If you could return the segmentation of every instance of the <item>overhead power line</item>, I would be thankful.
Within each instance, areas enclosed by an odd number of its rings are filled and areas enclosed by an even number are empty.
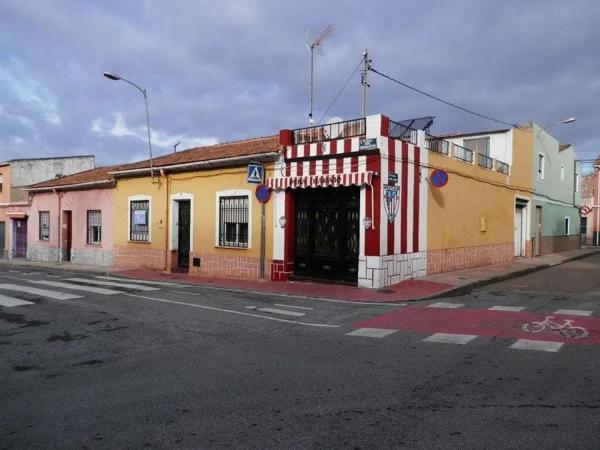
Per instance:
[[[342,87],[333,99],[321,117],[317,123],[318,124],[320,124],[325,117],[326,115],[342,93],[356,73],[363,62],[362,58],[354,69]]]
[[[392,77],[382,73],[370,66],[369,70],[389,80],[399,84],[405,87],[423,95],[445,104],[452,107],[456,108],[470,114],[492,121],[505,125],[518,128],[520,124],[514,123],[510,123],[485,115],[460,106],[450,102],[428,93]]]

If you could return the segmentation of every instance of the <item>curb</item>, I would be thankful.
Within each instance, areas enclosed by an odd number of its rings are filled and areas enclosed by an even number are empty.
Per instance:
[[[526,275],[564,264],[573,261],[585,258],[600,253],[600,248],[599,250],[580,255],[576,255],[565,259],[559,262],[552,264],[543,264],[497,276],[449,289],[429,296],[411,300],[414,301],[421,301],[441,298],[453,295],[464,295],[469,293],[474,289],[487,285]]]

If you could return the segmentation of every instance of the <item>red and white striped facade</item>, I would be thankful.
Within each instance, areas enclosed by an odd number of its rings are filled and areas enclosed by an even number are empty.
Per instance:
[[[426,274],[427,201],[428,189],[425,175],[421,176],[421,165],[427,165],[427,152],[415,145],[388,137],[389,119],[380,115],[366,117],[366,138],[377,138],[377,149],[361,150],[359,146],[359,137],[346,138],[321,142],[295,145],[282,133],[283,156],[276,165],[274,177],[265,182],[274,192],[274,210],[273,261],[272,278],[286,280],[288,274],[293,272],[294,235],[293,222],[293,197],[295,189],[355,185],[360,186],[360,224],[358,274],[358,285],[378,288]],[[398,207],[396,215],[389,220],[384,202],[385,188],[387,184],[398,186]],[[388,174],[393,172],[397,174],[398,182],[389,183]]]

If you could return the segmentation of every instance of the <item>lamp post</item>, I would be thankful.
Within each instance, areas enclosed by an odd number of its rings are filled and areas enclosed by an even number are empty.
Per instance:
[[[150,169],[151,177],[152,181],[154,180],[153,175],[152,146],[151,141],[150,123],[149,118],[147,96],[147,90],[142,88],[136,84],[118,75],[114,74],[110,72],[104,72],[103,75],[107,78],[111,80],[116,81],[120,80],[125,82],[133,86],[140,91],[143,95],[145,103],[146,113],[147,130],[148,138]]]
[[[562,124],[568,124],[572,123],[576,121],[576,118],[574,117],[570,117],[565,119],[564,119],[546,126],[541,129],[545,130],[548,129],[554,126]]]

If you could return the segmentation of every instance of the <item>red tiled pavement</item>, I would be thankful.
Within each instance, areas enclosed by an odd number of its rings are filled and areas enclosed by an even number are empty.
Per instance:
[[[353,328],[373,328],[399,330],[420,333],[440,333],[463,334],[483,336],[495,336],[501,338],[538,340],[577,344],[600,345],[600,317],[584,317],[580,316],[535,312],[537,313],[499,311],[483,309],[471,309],[467,308],[453,309],[443,309],[423,307],[406,307],[377,317],[353,324]],[[549,316],[553,316],[552,321],[561,326],[568,320],[572,320],[572,327],[581,327],[587,330],[589,334],[585,337],[573,338],[566,337],[546,327],[542,327],[542,332],[525,332],[522,325],[543,320]]]
[[[453,285],[422,280],[408,280],[381,290],[377,290],[344,285],[302,282],[279,282],[242,280],[192,276],[185,274],[165,273],[142,269],[132,269],[114,272],[118,275],[152,281],[175,281],[192,284],[269,293],[276,293],[310,297],[363,302],[402,302],[427,297],[451,289]]]

